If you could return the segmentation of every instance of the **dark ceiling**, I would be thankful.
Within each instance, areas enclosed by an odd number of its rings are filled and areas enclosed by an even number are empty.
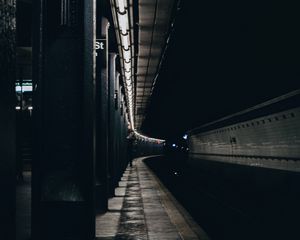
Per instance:
[[[300,87],[300,34],[299,30],[300,18],[299,9],[300,5],[299,1],[268,1],[264,0],[256,1],[251,0],[243,1],[194,1],[182,0],[180,9],[177,15],[175,29],[167,55],[156,84],[142,129],[145,134],[155,137],[166,138],[173,138],[180,135],[187,130],[286,93]]]

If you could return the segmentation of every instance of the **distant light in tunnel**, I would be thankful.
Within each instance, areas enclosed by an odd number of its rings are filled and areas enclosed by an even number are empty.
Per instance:
[[[172,147],[176,147],[176,144],[172,144]]]
[[[15,91],[18,92],[22,92],[20,91],[25,92],[32,92],[32,86],[21,86],[23,87],[19,86],[16,86]]]
[[[187,140],[188,136],[186,133],[183,137],[183,139]]]

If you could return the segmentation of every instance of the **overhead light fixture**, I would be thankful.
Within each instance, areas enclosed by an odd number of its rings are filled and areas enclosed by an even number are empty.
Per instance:
[[[126,69],[123,69],[127,72],[131,72],[131,62],[125,62],[124,60],[124,68]]]
[[[125,77],[126,81],[131,81],[131,72],[129,71],[125,71],[124,75],[125,73]]]
[[[128,12],[127,10],[124,14],[121,14],[117,13],[119,25],[119,29],[121,34],[124,35],[128,34],[129,30],[129,27],[128,20],[129,22],[128,15],[126,12]]]
[[[117,6],[116,4],[118,10],[120,13],[124,13],[125,12],[125,8],[127,8],[127,1],[125,0],[117,0],[116,2]]]
[[[122,35],[121,36],[121,43],[124,50],[129,50],[130,45],[129,34],[125,35],[126,36]]]
[[[135,130],[134,123],[134,90],[133,92],[134,86],[133,76],[134,74],[134,55],[133,28],[133,17],[129,14],[132,14],[132,0],[111,0],[112,11],[119,49],[120,59],[121,63],[122,71],[123,82],[125,87],[125,93],[127,102],[128,110],[128,120],[130,123],[131,129],[133,130],[136,137],[142,139],[143,141],[147,141],[159,143],[164,143],[165,141],[160,139],[152,138],[143,135],[139,133]]]
[[[134,129],[134,119],[133,114],[134,110],[133,101],[134,96],[133,89],[133,68],[134,64],[132,60],[134,51],[133,36],[133,19],[131,15],[132,11],[132,0],[111,0],[112,11],[113,15],[114,23],[117,36],[117,40],[119,47],[119,51],[122,70],[123,83],[124,83],[126,99],[128,107],[129,117],[130,124],[132,129]]]
[[[131,61],[131,53],[128,49],[127,52],[125,49],[123,52],[123,57],[126,63]]]

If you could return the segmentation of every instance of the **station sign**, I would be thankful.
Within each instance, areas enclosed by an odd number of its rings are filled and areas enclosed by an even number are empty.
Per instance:
[[[106,56],[107,52],[107,43],[106,39],[96,39],[95,46],[96,54],[95,52],[96,56],[96,57],[101,56],[101,55]]]
[[[105,38],[97,39],[96,39],[94,48],[95,48],[96,63],[97,67],[97,68],[102,69],[107,69],[108,63],[108,48],[107,39]]]

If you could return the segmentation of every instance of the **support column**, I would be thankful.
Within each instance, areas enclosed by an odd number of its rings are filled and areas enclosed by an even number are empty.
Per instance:
[[[115,170],[116,166],[116,161],[115,144],[116,138],[115,133],[116,135],[115,122],[115,97],[116,65],[116,60],[117,54],[115,53],[110,53],[109,56],[109,109],[108,130],[109,130],[108,139],[108,155],[109,183],[109,196],[113,196],[114,195],[115,183],[118,179],[116,179],[116,172]]]
[[[124,103],[124,96],[123,93],[120,97],[120,116],[119,120],[120,130],[120,159],[121,173],[123,173],[126,167],[125,164],[125,160],[126,158],[124,149],[125,147],[125,143],[126,137],[124,138]],[[122,91],[122,87],[120,87],[120,94]]]
[[[115,150],[116,174],[116,180],[115,185],[117,185],[119,180],[120,180],[122,174],[121,170],[120,159],[120,139],[121,135],[120,126],[120,94],[121,96],[120,87],[120,75],[121,74],[117,73],[115,84],[115,128]]]
[[[107,19],[102,17],[97,17],[97,23],[102,23],[97,25],[97,40],[100,44],[96,59],[96,160],[96,167],[95,171],[96,175],[95,196],[95,207],[97,212],[102,212],[107,210],[108,206],[108,112],[109,108],[108,103],[108,33],[109,23]]]
[[[16,1],[14,0],[7,1],[1,0],[0,5],[1,18],[0,19],[0,80],[1,84],[0,103],[1,120],[0,121],[0,152],[1,156],[0,165],[0,186],[1,192],[0,205],[1,221],[0,226],[1,238],[10,240],[15,239],[15,168],[15,117],[15,87],[16,47],[16,41],[15,37],[16,33],[16,18],[15,14],[16,8]]]
[[[94,89],[95,85],[94,72],[95,12],[94,1],[84,0],[54,0],[48,1],[40,0],[35,2],[34,30],[35,34],[33,46],[34,54],[33,88],[34,92],[34,142],[33,177],[33,239],[38,240],[43,239],[71,240],[94,239],[95,235],[94,190],[94,160],[95,98]]]

